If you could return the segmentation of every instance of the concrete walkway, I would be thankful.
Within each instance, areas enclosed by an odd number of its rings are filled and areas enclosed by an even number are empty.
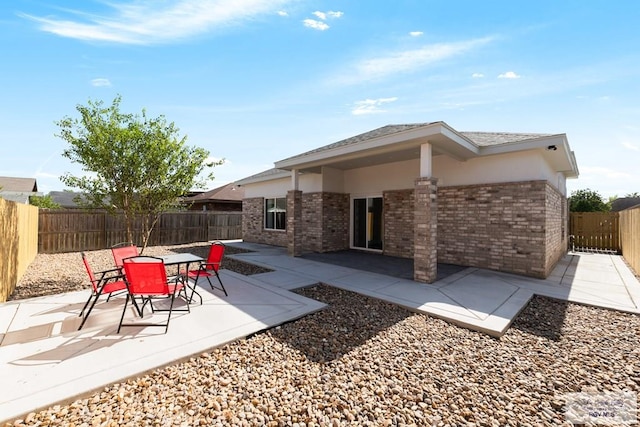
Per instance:
[[[125,328],[120,335],[116,333],[123,302],[121,298],[98,304],[82,331],[76,331],[80,321],[78,314],[89,294],[85,291],[30,299],[0,304],[0,377],[3,385],[0,389],[0,423],[57,403],[68,402],[113,383],[183,359],[322,309],[325,305],[287,291],[319,282],[378,298],[476,330],[498,336],[505,332],[515,317],[535,293],[571,301],[640,314],[640,284],[619,256],[579,254],[567,255],[546,281],[472,268],[463,269],[431,285],[417,283],[410,280],[289,256],[283,248],[238,242],[230,244],[255,251],[231,256],[238,259],[270,268],[275,271],[246,277],[223,269],[222,278],[229,292],[229,297],[201,286],[204,304],[192,306],[191,313],[174,313],[167,335],[163,334],[163,328]],[[126,316],[134,317],[131,310]]]
[[[319,282],[384,300],[403,306],[411,310],[435,316],[465,327],[495,336],[501,336],[533,295],[537,294],[574,302],[633,313],[640,313],[640,284],[619,255],[572,253],[565,256],[546,280],[537,279],[475,268],[465,268],[432,284],[422,284],[400,277],[395,277],[288,256],[284,248],[239,242],[237,246],[254,251],[234,256],[239,259],[276,270],[252,277],[287,290]]]

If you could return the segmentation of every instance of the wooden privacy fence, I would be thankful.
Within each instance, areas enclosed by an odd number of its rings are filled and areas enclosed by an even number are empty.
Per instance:
[[[640,274],[640,206],[627,209],[620,212],[620,227],[621,247],[623,256],[625,259],[634,270],[636,274]]]
[[[105,211],[77,210],[41,210],[39,216],[38,253],[54,253],[104,249],[120,242],[128,241],[124,214],[111,215]],[[148,245],[170,245],[204,241],[242,238],[242,212],[199,212],[187,211],[163,213],[150,236]],[[134,228],[134,243],[141,244],[140,228],[137,224]]]
[[[0,198],[0,302],[5,302],[13,292],[17,283],[37,254],[38,244],[37,238],[38,222],[38,207],[13,202]]]
[[[621,250],[620,243],[619,220],[618,212],[570,212],[570,234],[572,238],[573,249],[582,251],[611,252],[619,253]]]

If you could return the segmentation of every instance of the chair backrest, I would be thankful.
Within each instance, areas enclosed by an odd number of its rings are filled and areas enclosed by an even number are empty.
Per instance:
[[[97,281],[91,267],[90,266],[87,258],[85,253],[83,252],[81,253],[83,262],[84,265],[90,280],[92,286],[94,291],[96,292],[98,291],[97,286]]]
[[[114,259],[115,266],[121,268],[123,267],[123,259],[133,257],[135,257],[139,255],[138,247],[131,243],[129,243],[124,245],[120,244],[111,247],[112,254]]]
[[[123,266],[130,294],[153,295],[169,295],[169,290],[165,267],[163,260],[159,258],[144,256],[129,258],[123,260]]]
[[[223,257],[224,256],[225,248],[224,244],[220,242],[213,242],[210,248],[207,260],[207,269],[212,269],[217,272],[220,268]]]

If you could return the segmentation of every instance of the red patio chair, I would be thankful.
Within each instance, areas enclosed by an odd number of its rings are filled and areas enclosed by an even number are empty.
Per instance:
[[[194,289],[200,277],[206,277],[212,289],[218,289],[223,291],[226,297],[228,296],[227,292],[218,273],[224,256],[225,248],[224,244],[216,240],[210,247],[208,256],[206,261],[202,261],[198,269],[196,270],[191,270],[187,271],[186,276],[190,279],[194,279]],[[215,275],[220,285],[219,289],[213,285],[210,278]]]
[[[124,307],[117,332],[119,333],[122,326],[165,326],[165,334],[168,330],[171,315],[173,311],[190,311],[187,303],[186,310],[174,310],[173,307],[176,295],[182,293],[185,301],[188,301],[184,282],[185,278],[179,275],[172,279],[172,283],[168,281],[163,260],[159,258],[145,256],[143,257],[137,257],[127,258],[123,260],[123,264],[127,285],[128,291]],[[154,313],[164,311],[169,311],[166,323],[142,323],[122,324],[129,300],[130,298],[135,304],[135,297],[140,297],[144,300],[141,309],[136,311],[143,318],[144,308],[147,302]],[[166,297],[170,298],[170,306],[168,310],[154,308],[152,298]]]
[[[115,266],[122,270],[123,266],[123,260],[126,258],[135,257],[139,255],[138,247],[131,242],[123,242],[112,246],[111,249],[114,260]]]
[[[80,313],[78,317],[84,317],[78,329],[81,330],[100,296],[104,294],[108,295],[107,302],[113,294],[127,291],[127,287],[122,275],[118,273],[121,269],[117,268],[98,272],[98,279],[92,269],[84,252],[82,252],[82,259],[90,281],[92,286],[92,292]],[[83,314],[89,305],[86,315]]]

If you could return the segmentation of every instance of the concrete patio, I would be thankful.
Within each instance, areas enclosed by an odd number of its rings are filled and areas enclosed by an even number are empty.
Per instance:
[[[163,328],[127,328],[115,334],[123,302],[120,298],[98,304],[82,331],[76,331],[80,321],[78,314],[89,294],[85,291],[29,299],[0,304],[0,374],[5,385],[0,391],[0,421],[11,420],[29,412],[61,402],[67,402],[110,384],[183,359],[322,309],[325,305],[288,291],[320,282],[384,300],[476,330],[498,336],[503,334],[516,316],[534,294],[639,314],[640,284],[619,256],[592,254],[568,254],[546,281],[473,268],[460,269],[431,285],[417,283],[410,280],[306,259],[289,257],[283,248],[239,242],[229,244],[254,251],[231,256],[238,259],[275,270],[247,277],[226,270],[222,270],[222,278],[229,292],[229,297],[201,286],[204,304],[192,306],[191,313],[175,313],[166,336]]]

